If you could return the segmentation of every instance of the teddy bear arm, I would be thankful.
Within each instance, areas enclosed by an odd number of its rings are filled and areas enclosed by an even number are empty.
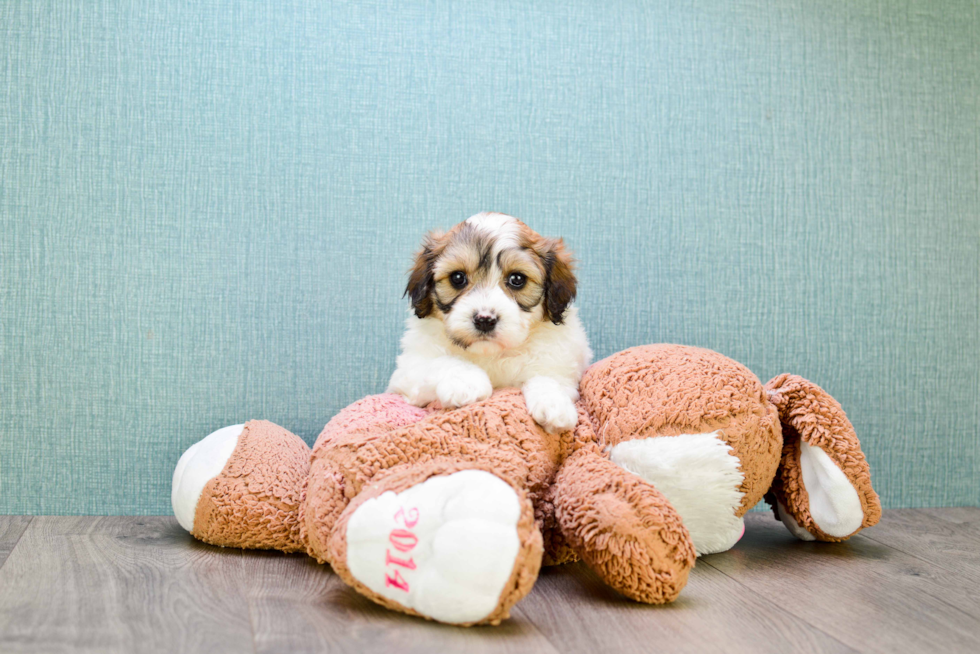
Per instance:
[[[664,496],[651,484],[606,459],[596,447],[582,447],[565,461],[555,480],[555,513],[565,539],[608,585],[630,598],[646,603],[661,604],[673,601],[684,587],[696,557],[694,545],[679,515]]]

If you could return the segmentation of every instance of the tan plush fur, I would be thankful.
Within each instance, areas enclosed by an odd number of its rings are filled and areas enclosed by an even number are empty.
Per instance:
[[[740,489],[744,497],[737,515],[741,516],[762,499],[779,463],[782,443],[776,407],[767,401],[763,386],[754,374],[742,365],[718,353],[705,349],[672,345],[648,345],[625,350],[593,365],[586,373],[581,385],[582,396],[598,425],[598,442],[604,447],[639,438],[719,431],[740,461],[744,479]]]
[[[806,490],[801,483],[800,458],[800,442],[804,441],[825,451],[845,474],[857,491],[864,514],[862,528],[876,524],[880,518],[881,510],[879,499],[871,485],[870,470],[852,426],[839,403],[817,385],[799,376],[783,374],[770,381],[766,386],[770,401],[778,408],[783,427],[782,463],[771,487],[772,496],[782,504],[799,524],[819,540],[834,542],[846,539],[828,535],[819,529],[809,513]]]
[[[306,549],[300,539],[299,516],[301,490],[309,472],[309,449],[299,437],[268,421],[251,421],[245,425],[236,448],[221,474],[208,482],[196,507],[194,535],[201,540],[219,546],[282,550],[289,552]]]
[[[464,462],[430,461],[413,466],[398,466],[356,497],[342,514],[334,528],[327,544],[327,559],[342,579],[365,596],[382,605],[392,609],[427,618],[417,611],[407,608],[372,591],[354,577],[347,568],[345,528],[347,520],[362,503],[388,491],[400,492],[433,476],[450,474],[462,470],[473,469],[472,465]],[[480,623],[497,624],[508,617],[511,606],[528,593],[536,580],[541,565],[542,549],[541,535],[535,525],[533,506],[525,494],[521,493],[522,514],[517,526],[521,545],[510,576],[504,587],[495,610]],[[463,623],[467,626],[474,623]]]
[[[464,470],[485,470],[503,480],[516,492],[522,510],[518,522],[519,554],[496,607],[481,623],[498,623],[531,588],[541,564],[563,563],[581,557],[614,589],[641,602],[669,603],[680,593],[695,562],[694,546],[680,516],[654,485],[609,461],[607,448],[628,440],[717,432],[738,459],[743,478],[741,504],[733,510],[740,516],[771,490],[803,527],[822,540],[836,540],[821,534],[808,518],[797,454],[800,439],[825,450],[860,492],[866,527],[875,523],[881,511],[858,440],[838,404],[818,387],[797,377],[780,376],[765,387],[743,366],[713,351],[674,345],[653,345],[628,349],[593,365],[582,379],[578,425],[571,431],[550,435],[532,419],[519,389],[499,389],[489,399],[452,410],[413,407],[396,394],[369,396],[344,409],[327,424],[311,452],[298,438],[268,422],[249,422],[224,470],[207,484],[197,507],[193,535],[219,545],[306,551],[321,562],[328,562],[348,584],[372,599],[395,610],[419,614],[366,588],[347,569],[346,525],[354,511],[366,501],[388,491],[400,492],[432,477]]]
[[[567,459],[556,479],[555,513],[572,550],[580,553],[587,563],[611,586],[630,598],[647,603],[665,603],[675,599],[684,586],[695,558],[694,548],[679,516],[667,500],[650,484],[610,462],[594,446],[581,448]]]

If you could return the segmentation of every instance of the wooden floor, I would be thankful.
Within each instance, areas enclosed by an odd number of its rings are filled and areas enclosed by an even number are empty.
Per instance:
[[[700,559],[679,601],[661,608],[633,603],[610,591],[583,564],[546,569],[531,594],[518,604],[510,620],[500,626],[465,629],[431,623],[381,609],[346,587],[329,569],[299,555],[217,549],[194,541],[168,517],[0,517],[0,652],[273,652],[470,652],[683,652],[980,652],[980,508],[888,511],[880,524],[843,544],[798,542],[767,514],[749,514],[745,538],[731,551]]]

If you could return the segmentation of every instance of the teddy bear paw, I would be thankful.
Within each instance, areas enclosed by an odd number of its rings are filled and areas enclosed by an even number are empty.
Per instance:
[[[517,525],[523,511],[517,493],[501,479],[485,471],[466,470],[448,475],[432,477],[399,493],[389,491],[366,501],[353,512],[346,526],[346,564],[353,577],[373,592],[427,617],[447,623],[473,623],[485,619],[498,608],[501,595],[516,566],[521,548]]]
[[[235,449],[245,425],[239,424],[217,430],[187,449],[180,458],[173,474],[172,487],[172,507],[179,524],[187,531],[193,533],[197,505],[206,484],[221,472]]]

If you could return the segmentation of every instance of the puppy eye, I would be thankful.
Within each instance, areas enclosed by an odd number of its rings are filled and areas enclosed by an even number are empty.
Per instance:
[[[467,282],[467,278],[465,273],[461,271],[455,271],[449,276],[449,280],[452,286],[456,289],[461,289],[466,286]]]
[[[520,289],[524,287],[527,281],[525,274],[515,272],[510,274],[508,278],[507,283],[512,289]]]

